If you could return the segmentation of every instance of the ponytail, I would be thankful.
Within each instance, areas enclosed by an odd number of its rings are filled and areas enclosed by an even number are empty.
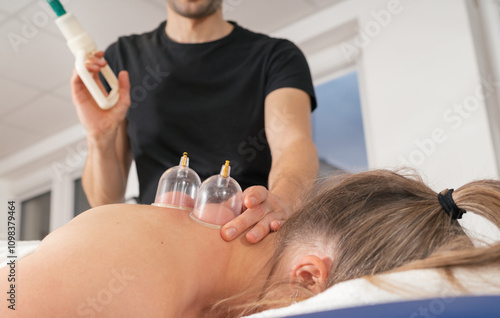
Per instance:
[[[446,268],[451,269],[455,267],[474,267],[496,265],[500,265],[500,242],[484,243],[480,244],[476,241],[476,245],[466,243],[470,240],[468,236],[460,236],[451,241],[428,258],[408,265],[401,268],[399,270],[431,268]],[[469,183],[456,190],[453,194],[453,199],[456,205],[459,209],[464,210],[482,217],[496,225],[497,229],[500,229],[500,181],[492,180],[481,180]]]

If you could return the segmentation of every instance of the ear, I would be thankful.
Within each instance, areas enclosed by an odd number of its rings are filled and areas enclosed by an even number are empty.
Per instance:
[[[326,284],[330,268],[332,264],[332,260],[329,258],[321,258],[315,255],[307,255],[294,264],[290,273],[290,278],[291,282],[297,282],[302,284],[316,294],[320,293],[326,289]]]

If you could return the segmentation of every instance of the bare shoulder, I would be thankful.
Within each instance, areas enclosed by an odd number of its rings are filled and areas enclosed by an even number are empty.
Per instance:
[[[80,215],[67,224],[48,235],[34,253],[20,260],[18,264],[19,282],[18,299],[23,300],[23,304],[19,303],[16,317],[66,317],[70,316],[91,317],[106,316],[111,313],[123,317],[140,317],[146,308],[153,310],[162,310],[155,304],[160,296],[175,290],[171,285],[173,273],[179,274],[183,269],[181,265],[192,262],[181,258],[191,256],[182,252],[183,249],[198,250],[205,248],[199,242],[216,240],[217,234],[194,226],[185,211],[139,205],[109,205],[89,210]],[[149,317],[156,317],[158,313],[150,312]],[[134,302],[142,306],[133,306]]]

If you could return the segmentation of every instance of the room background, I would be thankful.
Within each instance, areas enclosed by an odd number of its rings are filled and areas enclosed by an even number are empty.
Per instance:
[[[376,168],[414,167],[434,189],[456,188],[469,181],[481,178],[498,178],[500,158],[500,61],[500,0],[224,0],[224,16],[249,29],[292,40],[303,50],[309,62],[320,104],[313,116],[314,135],[325,174],[338,170],[357,171]],[[11,0],[0,3],[0,169],[0,203],[15,200],[25,229],[21,232],[44,235],[68,222],[85,206],[79,181],[86,155],[85,133],[78,121],[71,99],[69,83],[74,60],[54,22],[55,17],[43,1]],[[147,31],[156,27],[166,17],[165,0],[69,0],[61,2],[77,17],[102,50],[122,35]],[[466,214],[463,222],[481,235],[500,237],[490,225]],[[136,176],[132,167],[126,196],[132,200],[138,193]],[[7,239],[6,221],[0,221],[0,239]],[[7,220],[4,207],[0,213],[0,220]],[[28,235],[17,239],[37,238]]]

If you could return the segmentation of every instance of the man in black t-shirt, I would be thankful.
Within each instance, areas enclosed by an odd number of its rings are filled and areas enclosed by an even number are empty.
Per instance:
[[[132,160],[135,160],[140,184],[140,202],[146,204],[153,203],[159,178],[165,170],[178,164],[179,156],[186,150],[190,155],[190,166],[204,179],[219,172],[221,164],[227,159],[231,160],[232,168],[231,176],[237,180],[245,191],[244,203],[246,212],[223,227],[221,234],[224,239],[231,240],[256,223],[246,235],[249,242],[258,242],[271,230],[278,230],[281,221],[286,219],[299,190],[316,178],[318,166],[317,153],[311,137],[310,114],[316,104],[310,72],[304,56],[293,43],[252,32],[222,18],[222,0],[167,0],[168,19],[156,29],[147,33],[122,37],[103,52],[88,60],[87,68],[96,74],[107,62],[119,76],[120,88],[120,100],[111,110],[103,111],[97,106],[76,73],[72,79],[72,93],[79,117],[87,132],[89,151],[83,175],[83,187],[92,206],[123,201],[128,173]]]

